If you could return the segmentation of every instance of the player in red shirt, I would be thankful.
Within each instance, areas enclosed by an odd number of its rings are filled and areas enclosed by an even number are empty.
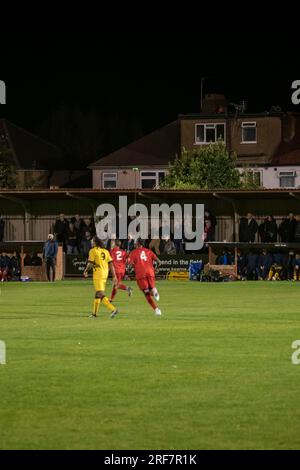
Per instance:
[[[157,305],[153,300],[152,295],[158,302],[159,298],[159,295],[155,286],[155,272],[153,263],[161,263],[157,257],[152,251],[148,249],[143,246],[143,241],[139,238],[136,242],[136,247],[130,254],[128,260],[129,264],[133,265],[135,271],[137,283],[139,287],[144,293],[146,299],[155,312],[156,315],[161,315],[161,312]]]
[[[127,291],[128,295],[131,296],[132,294],[132,288],[127,286],[122,283],[122,281],[125,275],[126,267],[127,255],[126,251],[121,249],[121,244],[120,240],[116,240],[115,243],[116,246],[109,252],[112,258],[116,276],[118,283],[114,286],[111,294],[110,301],[114,299],[118,289]]]

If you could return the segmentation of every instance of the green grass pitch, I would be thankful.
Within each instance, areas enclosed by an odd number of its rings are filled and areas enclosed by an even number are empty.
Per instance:
[[[300,338],[300,287],[299,283],[261,282],[211,284],[177,281],[160,281],[158,285],[161,297],[160,307],[164,316],[156,318],[136,286],[131,300],[123,291],[118,294],[116,303],[121,313],[113,320],[102,306],[98,320],[88,320],[93,298],[92,281],[78,281],[47,283],[5,283],[0,285],[0,339],[6,343],[7,364],[0,367],[0,449],[274,449],[300,449],[300,367],[291,363],[292,342]]]

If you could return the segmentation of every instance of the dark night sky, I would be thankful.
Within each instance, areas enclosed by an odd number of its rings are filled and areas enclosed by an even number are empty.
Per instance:
[[[239,50],[233,55],[224,55],[224,51],[216,46],[197,47],[195,41],[181,45],[175,45],[148,43],[144,45],[120,40],[112,45],[94,38],[83,41],[75,40],[50,41],[37,46],[37,41],[19,41],[3,50],[1,58],[0,79],[5,80],[7,87],[7,105],[0,107],[0,117],[5,117],[27,129],[34,131],[49,115],[50,111],[61,103],[76,105],[83,109],[94,107],[105,114],[114,111],[121,114],[124,119],[132,119],[132,115],[143,123],[143,129],[148,132],[176,118],[178,114],[200,111],[200,77],[208,77],[205,83],[204,92],[223,92],[233,103],[243,99],[248,101],[249,111],[267,111],[271,105],[281,105],[283,109],[300,110],[291,104],[291,82],[300,77],[299,60],[293,62],[285,55],[273,50],[270,43],[266,48],[246,47],[244,51]]]

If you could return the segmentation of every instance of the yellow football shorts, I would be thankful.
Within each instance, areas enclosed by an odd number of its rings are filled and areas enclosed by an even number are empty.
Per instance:
[[[95,278],[93,278],[93,282],[95,291],[105,291],[107,279]]]

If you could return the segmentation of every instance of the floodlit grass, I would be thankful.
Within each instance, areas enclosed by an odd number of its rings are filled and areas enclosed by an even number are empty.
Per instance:
[[[0,449],[7,449],[296,449],[300,449],[300,366],[291,364],[292,342],[300,337],[300,283],[261,282],[209,284],[193,282],[164,281],[157,284],[161,295],[160,307],[164,316],[156,318],[136,287],[130,300],[123,291],[118,294],[116,302],[121,313],[112,320],[103,306],[97,320],[87,319],[92,304],[93,292],[91,281],[67,281],[54,283],[5,283],[1,285],[0,308],[0,339],[7,343],[7,365],[0,365]]]

